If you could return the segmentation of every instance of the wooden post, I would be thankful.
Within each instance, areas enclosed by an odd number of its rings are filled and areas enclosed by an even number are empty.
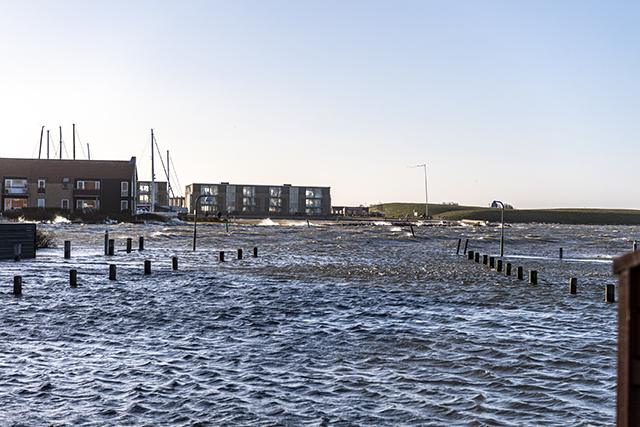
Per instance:
[[[145,260],[144,265],[144,274],[147,275],[151,274],[151,261],[149,260]]]
[[[126,243],[126,253],[131,253],[132,249],[132,238],[127,238]]]
[[[144,238],[145,237],[141,236],[139,238],[139,246],[138,250],[141,251],[145,250],[144,249]]]
[[[115,240],[113,239],[109,239],[108,244],[108,255],[113,256],[115,252]]]
[[[259,248],[255,247],[253,249],[253,257],[258,257],[258,249]]]
[[[611,284],[607,284],[605,287],[605,301],[608,302],[615,302],[615,285]]]
[[[483,265],[487,265],[488,263],[488,256],[487,254],[483,254],[482,257],[482,261]]]
[[[108,248],[109,236],[108,231],[105,231],[104,243],[104,247],[105,255],[108,255]]]
[[[510,276],[511,275],[512,265],[511,263],[507,262],[505,266],[505,274],[506,276]]]
[[[570,278],[570,294],[576,294],[577,292],[577,278]]]
[[[65,241],[64,244],[64,258],[66,259],[70,259],[71,257],[71,241]]]
[[[633,243],[633,251],[636,251],[637,249],[637,243],[635,240]]]
[[[22,244],[21,243],[18,243],[14,244],[14,261],[20,261],[21,257],[21,248]]]
[[[470,260],[474,260],[474,251],[468,251],[467,254],[467,259]]]
[[[489,267],[492,269],[496,268],[495,267],[495,257],[489,257]]]
[[[413,231],[413,226],[414,225],[410,224],[410,228],[411,234],[414,238],[415,237],[414,230]]]
[[[22,293],[22,277],[20,276],[14,276],[14,295],[21,295]]]
[[[466,239],[465,241],[464,252],[462,253],[467,253],[467,250],[469,239]]]
[[[178,270],[178,258],[175,256],[173,256],[172,259],[172,270]]]
[[[529,273],[529,284],[537,285],[537,271],[535,270],[530,270]]]
[[[219,260],[220,262],[224,262],[224,251],[220,251],[219,254]]]
[[[238,252],[237,259],[240,260],[241,260],[243,255],[243,251],[242,249],[238,249],[238,250],[237,254]]]
[[[458,239],[457,246],[456,255],[459,255],[459,252],[461,244],[461,239]]]
[[[77,285],[77,270],[73,269],[71,270],[70,271],[70,286],[72,287],[76,287]]]
[[[519,266],[517,268],[517,279],[519,280],[523,280],[523,267]]]
[[[116,266],[115,264],[111,264],[110,266],[109,264],[109,279],[112,280],[116,280]]]
[[[503,268],[503,261],[500,259],[499,258],[496,262],[496,271],[498,272],[502,272]]]
[[[617,403],[617,427],[632,427],[640,424],[640,366],[637,362],[640,358],[640,349],[638,338],[640,334],[640,251],[633,251],[613,260],[613,272],[618,275],[618,356]]]
[[[559,248],[559,259],[563,259],[563,248]]]
[[[476,252],[475,251],[474,258],[475,262],[478,263],[480,262],[480,254]]]

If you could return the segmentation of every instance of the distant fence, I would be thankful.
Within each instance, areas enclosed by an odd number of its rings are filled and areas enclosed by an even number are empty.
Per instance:
[[[35,258],[36,254],[36,224],[10,223],[0,223],[0,260],[21,258]]]

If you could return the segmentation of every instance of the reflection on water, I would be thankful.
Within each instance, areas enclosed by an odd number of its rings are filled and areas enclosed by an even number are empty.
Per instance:
[[[402,425],[431,426],[613,425],[615,412],[617,305],[603,302],[604,285],[614,283],[610,259],[629,250],[640,231],[639,227],[519,225],[505,229],[505,261],[538,271],[539,285],[532,286],[455,255],[458,238],[469,239],[469,249],[483,253],[499,253],[499,227],[414,227],[415,237],[403,226],[362,226],[300,221],[231,223],[227,234],[224,225],[198,224],[198,251],[191,252],[193,225],[76,225],[61,223],[41,226],[54,232],[59,248],[40,251],[36,260],[2,262],[0,350],[2,425],[282,425],[341,426]],[[126,237],[145,236],[145,251],[125,253]],[[104,256],[104,230],[116,241],[116,256]],[[12,296],[13,275],[23,275],[23,296]],[[79,288],[69,288],[69,269],[78,269]],[[72,259],[63,259],[63,240],[72,240]],[[569,277],[578,277],[578,295],[568,294]],[[108,264],[117,264],[117,281],[108,281]],[[144,260],[152,261],[152,275],[144,275]],[[171,256],[179,257],[179,270],[171,271]],[[236,260],[238,248],[244,249],[244,259]],[[219,251],[225,251],[225,263],[218,260]],[[251,256],[254,246],[260,251],[257,259]],[[557,259],[562,246],[565,259]]]

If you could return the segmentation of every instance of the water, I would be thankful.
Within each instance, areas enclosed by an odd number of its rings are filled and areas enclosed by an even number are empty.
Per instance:
[[[198,224],[198,251],[191,251],[193,226],[179,223],[167,225],[74,225],[61,223],[38,226],[54,233],[59,248],[39,251],[36,260],[2,261],[0,303],[0,426],[58,425],[318,426],[612,426],[615,422],[617,343],[617,304],[603,302],[605,284],[617,283],[611,271],[611,259],[629,250],[640,232],[639,227],[522,225],[505,228],[505,261],[538,271],[539,285],[532,286],[455,255],[457,238],[470,238],[469,250],[498,254],[500,227],[415,227],[415,238],[406,227],[383,225],[360,226],[310,221],[266,222],[231,225],[227,234],[223,225]],[[135,250],[139,236],[145,236],[145,252],[125,253],[126,237],[133,237]],[[104,230],[116,241],[116,256],[104,256]],[[23,296],[12,295],[13,275],[23,275]],[[63,259],[63,240],[72,240],[72,259]],[[69,288],[69,269],[78,269],[78,288]],[[569,277],[578,277],[578,295],[569,295]],[[108,264],[117,264],[117,281],[108,279]],[[144,260],[152,260],[152,275],[144,275]],[[171,256],[179,257],[179,270],[171,271]],[[219,250],[226,250],[226,263],[218,262]],[[236,249],[244,248],[244,259],[236,260]],[[558,248],[563,247],[565,260],[558,260]],[[259,257],[250,256],[258,246]]]

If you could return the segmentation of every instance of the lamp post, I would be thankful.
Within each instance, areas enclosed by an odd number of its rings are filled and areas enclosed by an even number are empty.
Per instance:
[[[202,194],[196,198],[194,205],[194,221],[193,242],[193,251],[197,250],[196,249],[196,232],[197,218],[198,212],[197,210],[198,206],[198,202],[204,197],[206,201],[210,201],[212,200],[210,196],[206,194]]]
[[[504,208],[505,210],[504,204],[500,201],[493,201],[491,205],[492,208],[497,208],[499,204],[500,205],[502,209],[501,224],[501,232],[500,251],[500,256],[503,257],[504,251]]]
[[[428,202],[427,181],[427,169],[426,164],[422,164],[420,165],[410,166],[410,168],[415,168],[422,167],[424,168],[425,182],[425,218],[428,218]]]

